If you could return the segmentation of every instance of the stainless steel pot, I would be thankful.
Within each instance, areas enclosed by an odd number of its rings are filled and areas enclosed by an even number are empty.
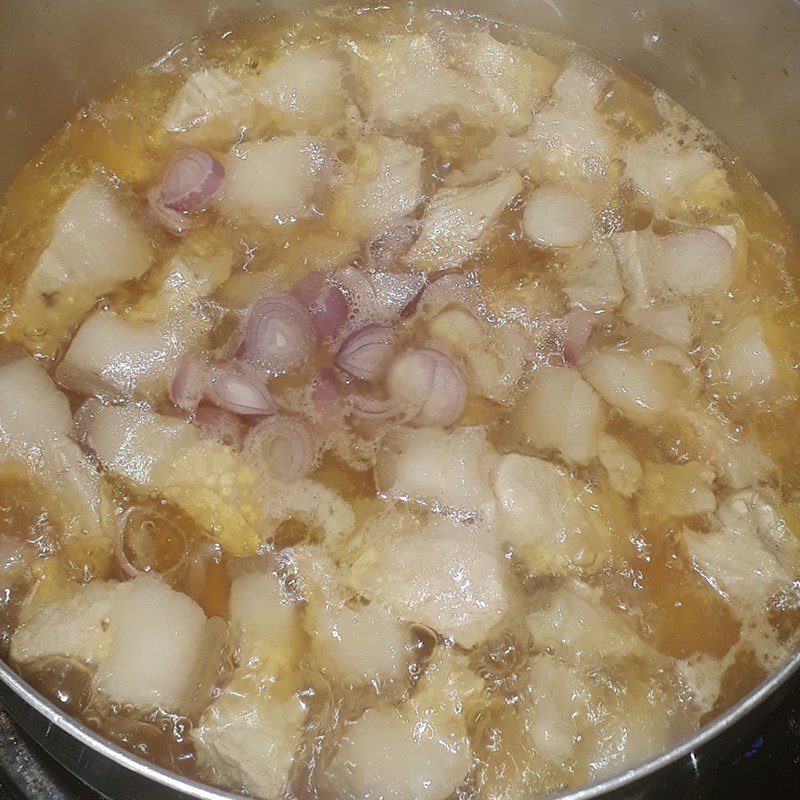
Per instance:
[[[764,184],[796,227],[800,226],[800,5],[793,0],[496,0],[458,0],[433,4],[466,8],[563,35],[613,57],[669,93],[725,139]],[[243,0],[69,0],[4,0],[0,5],[0,190],[75,108],[130,71],[158,57],[174,44],[210,27],[219,28],[243,19],[258,18],[280,8],[313,6],[314,2]],[[21,726],[56,759],[99,792],[116,800],[195,798],[218,800],[234,796],[172,775],[113,746],[63,714],[0,662],[0,700]],[[674,749],[610,780],[563,796],[572,800],[606,797],[633,797],[695,773],[705,762],[718,759],[741,733],[769,712],[800,670],[800,653],[727,713]]]

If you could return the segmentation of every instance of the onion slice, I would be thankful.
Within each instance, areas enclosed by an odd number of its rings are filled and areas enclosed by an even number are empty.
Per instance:
[[[381,381],[385,376],[394,353],[395,337],[393,330],[388,326],[380,324],[371,324],[352,333],[345,339],[334,358],[335,365],[350,376],[370,382]]]
[[[327,282],[324,274],[318,271],[312,271],[297,283],[292,290],[292,294],[307,311],[311,318],[312,324],[318,336],[322,339],[333,338],[342,328],[347,321],[350,313],[350,304],[342,289]]]
[[[352,406],[352,412],[353,416],[366,421],[383,421],[395,418],[400,415],[400,408],[397,402],[391,398],[377,398],[361,395],[357,395],[353,397]]]
[[[287,481],[296,480],[305,476],[313,467],[316,460],[316,443],[311,427],[304,421],[295,417],[279,415],[265,420],[253,428],[245,438],[243,449],[245,457],[258,469],[265,472],[270,476]]]
[[[405,350],[393,362],[388,374],[387,385],[390,398],[413,413],[412,423],[419,426],[448,426],[454,423],[462,413],[466,403],[467,393],[467,383],[461,370],[452,359],[439,351],[427,348]]]
[[[237,365],[226,363],[212,368],[207,384],[205,395],[208,400],[218,407],[239,415],[248,416],[274,414],[277,410],[277,405],[264,382],[247,375]]]
[[[189,228],[198,225],[199,221],[191,215],[204,209],[223,185],[225,176],[222,164],[207,152],[197,149],[188,149],[177,152],[166,166],[160,184],[148,193],[147,198],[148,211],[155,222],[173,232],[180,233]]]
[[[259,365],[272,372],[285,372],[300,365],[309,357],[315,342],[313,327],[307,312],[297,300],[288,294],[280,294],[259,300],[252,308],[245,328],[243,351],[246,360]]]
[[[344,414],[344,392],[335,372],[332,368],[326,367],[319,370],[312,383],[311,398],[316,414],[318,426],[324,435],[331,433],[340,423]]]
[[[179,360],[176,371],[170,383],[168,394],[172,403],[187,413],[194,411],[203,397],[205,391],[208,374],[208,367],[202,360],[190,355],[186,355]]]

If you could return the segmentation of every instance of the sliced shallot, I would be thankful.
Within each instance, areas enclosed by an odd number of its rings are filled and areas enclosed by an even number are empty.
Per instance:
[[[371,324],[350,334],[341,345],[334,359],[336,366],[350,376],[371,382],[381,381],[385,376],[394,353],[395,336],[393,330],[388,326],[380,324]]]
[[[318,336],[323,339],[334,337],[346,323],[350,313],[350,305],[343,291],[337,286],[330,284],[326,279],[324,274],[318,271],[312,271],[297,283],[292,290],[292,294],[310,315],[313,326]]]
[[[543,247],[573,247],[588,239],[592,232],[593,222],[592,210],[586,201],[570,189],[554,186],[541,186],[534,191],[526,204],[523,215],[523,229],[527,237],[536,244]]]
[[[387,386],[390,397],[401,406],[413,412],[413,423],[420,426],[449,426],[457,420],[465,407],[467,395],[467,384],[461,369],[447,356],[439,351],[427,348],[405,350],[393,361],[388,375]]]
[[[580,309],[574,309],[567,313],[564,319],[566,328],[563,346],[564,361],[573,366],[577,364],[590,337],[598,318],[590,312]]]
[[[148,210],[156,222],[171,231],[179,233],[196,223],[189,215],[203,209],[223,185],[225,175],[221,163],[207,152],[197,149],[179,151],[167,164],[160,184],[147,194]]]
[[[300,365],[308,358],[315,343],[314,331],[308,313],[296,299],[287,294],[280,294],[259,300],[252,308],[246,325],[243,346],[244,355],[247,360],[257,364],[272,372],[284,372]]]
[[[352,406],[352,412],[355,417],[368,421],[381,421],[391,419],[399,416],[400,408],[397,402],[391,398],[377,398],[361,395],[357,395],[353,397]]]
[[[313,381],[311,393],[312,402],[317,415],[317,423],[324,434],[330,433],[340,422],[344,413],[344,396],[342,387],[334,370],[328,367],[319,370]]]
[[[306,422],[298,418],[280,415],[276,415],[265,420],[253,428],[245,438],[243,449],[246,458],[257,468],[264,471],[269,475],[287,481],[296,480],[306,475],[312,468],[316,459],[316,445],[313,432]]]
[[[169,397],[172,403],[187,413],[192,412],[204,396],[208,374],[208,367],[202,360],[190,355],[186,355],[180,359],[169,387]]]
[[[277,411],[277,404],[263,381],[246,374],[236,365],[228,363],[214,367],[211,371],[207,384],[205,396],[213,404],[232,413],[245,416],[270,415]]]

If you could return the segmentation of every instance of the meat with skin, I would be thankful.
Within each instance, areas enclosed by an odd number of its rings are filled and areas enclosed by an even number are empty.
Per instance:
[[[516,555],[535,573],[553,574],[590,573],[600,569],[609,556],[609,530],[592,509],[593,501],[591,495],[563,469],[543,460],[517,454],[508,454],[499,460],[494,479],[494,491],[497,502],[495,534],[500,541],[511,546]]]
[[[598,440],[604,424],[603,404],[596,392],[581,376],[578,371],[569,367],[546,367],[536,371],[533,376],[533,386],[517,406],[517,420],[523,433],[527,435],[536,447],[546,450],[554,450],[567,462],[586,464],[598,454]]]
[[[517,172],[507,171],[492,180],[472,186],[462,186],[439,189],[427,206],[422,218],[420,235],[406,258],[411,267],[431,271],[456,268],[478,251],[503,211],[511,201],[523,188],[522,181]]]
[[[345,685],[356,686],[367,682],[377,686],[403,677],[411,650],[411,642],[408,629],[397,622],[397,618],[377,603],[362,605],[343,582],[334,562],[321,549],[310,546],[296,549],[291,558],[298,571],[298,578],[306,602],[303,621],[304,628],[311,638],[311,649],[323,673],[334,678]]]
[[[438,509],[454,511],[463,517],[475,516],[490,517],[493,501],[489,476],[493,456],[486,439],[485,431],[481,428],[463,427],[448,432],[432,428],[401,428],[383,441],[376,465],[376,480],[379,490],[391,498],[412,500]]]
[[[44,339],[37,339],[37,348],[49,355],[55,350],[65,330],[69,330],[93,305],[96,300],[124,283],[142,276],[151,266],[153,253],[147,229],[129,206],[121,191],[107,178],[98,176],[87,179],[76,188],[56,215],[51,238],[29,277],[22,295],[15,308],[15,330],[22,330],[34,320],[36,328],[42,328],[47,332]]]
[[[74,439],[75,430],[67,397],[60,392],[43,368],[30,358],[23,358],[0,366],[0,459],[5,460],[14,459],[24,464],[31,473],[46,481],[53,490],[54,498],[63,509],[66,535],[85,534],[104,539],[101,523],[102,494],[100,480],[96,470]]]
[[[141,577],[125,583],[97,581],[77,589],[72,598],[46,608],[17,629],[12,640],[11,658],[22,664],[50,656],[74,658],[94,668],[92,687],[116,700],[146,708],[161,706],[177,711],[191,706],[201,659],[215,657],[204,648],[206,616],[196,603],[155,578]]]
[[[486,532],[476,525],[454,523],[447,519],[431,517],[424,525],[409,519],[394,525],[378,518],[372,521],[364,549],[350,568],[352,585],[366,598],[384,605],[401,620],[425,625],[454,640],[464,647],[472,647],[486,637],[503,618],[510,602],[505,585],[506,569],[501,553]]]
[[[311,214],[314,201],[328,186],[331,172],[331,160],[323,141],[301,135],[278,137],[239,146],[223,160],[227,180],[216,200],[220,212],[235,223],[254,223],[262,225],[272,225],[306,217]]]

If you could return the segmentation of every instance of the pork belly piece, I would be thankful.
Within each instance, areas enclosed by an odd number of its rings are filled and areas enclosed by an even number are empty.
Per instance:
[[[291,681],[276,679],[276,675],[258,664],[238,666],[234,671],[231,680],[207,709],[190,734],[196,749],[198,765],[202,771],[231,787],[264,798],[279,797],[288,780],[296,753],[302,739],[306,710]]]
[[[490,516],[493,502],[490,482],[493,454],[486,440],[485,430],[477,427],[462,427],[447,431],[431,428],[402,428],[384,440],[379,453],[376,468],[376,480],[379,490],[390,498],[412,500],[440,510],[456,512],[462,516]]]
[[[625,295],[613,248],[606,242],[590,242],[567,253],[559,274],[563,281],[564,290],[570,305],[591,312],[614,310],[622,304]]]
[[[647,648],[628,618],[617,612],[603,602],[602,592],[579,581],[571,580],[552,593],[544,607],[534,611],[527,619],[527,627],[536,646],[569,662],[598,667],[608,660],[624,659],[633,655],[647,653]]]
[[[320,548],[309,546],[296,549],[291,558],[292,563],[296,566],[301,590],[306,602],[303,617],[303,625],[311,640],[311,648],[315,659],[323,673],[345,685],[354,686],[370,683],[377,686],[403,677],[412,648],[408,629],[399,623],[394,615],[377,603],[362,604],[347,587],[333,560]]]
[[[332,160],[323,141],[300,135],[276,137],[267,141],[257,141],[239,146],[223,159],[226,181],[216,201],[221,213],[235,223],[254,223],[262,225],[281,224],[309,216],[312,212],[314,203],[328,187],[332,171]]]
[[[21,461],[32,474],[45,481],[52,487],[54,498],[63,509],[66,535],[81,534],[103,537],[101,525],[101,496],[100,479],[94,467],[74,439],[75,430],[67,397],[60,392],[42,367],[30,358],[23,358],[0,366],[0,459]]]
[[[485,125],[489,119],[493,127],[498,125],[509,130],[518,130],[529,121],[539,99],[547,93],[557,69],[550,61],[537,54],[497,41],[488,32],[476,32],[460,34],[405,34],[387,37],[384,41],[360,44],[356,53],[356,74],[360,77],[366,115],[385,127],[394,128],[435,121],[448,113],[455,113],[465,122]]]
[[[93,687],[118,701],[148,708],[159,706],[175,711],[185,710],[192,705],[203,660],[221,656],[219,650],[210,653],[206,645],[207,621],[202,609],[190,598],[173,590],[156,578],[140,577],[124,583],[95,581],[78,588],[70,599],[48,606],[18,628],[12,639],[11,656],[17,663],[26,664],[45,657],[56,656],[76,659],[95,669],[92,680]]]
[[[680,134],[668,128],[645,139],[629,143],[621,154],[625,162],[624,176],[642,193],[657,211],[664,213],[677,210],[686,205],[693,207],[717,207],[732,195],[722,160],[704,146],[688,147],[679,145]]]
[[[763,321],[756,316],[747,316],[721,335],[715,351],[715,356],[709,365],[712,375],[732,397],[750,400],[769,394],[777,388],[780,378],[780,369],[775,355],[768,341]]]
[[[525,367],[529,345],[528,338],[519,326],[512,323],[500,325],[490,325],[462,307],[450,307],[438,314],[428,325],[428,330],[433,338],[443,343],[466,367],[470,388],[482,396],[501,403],[509,402]]]
[[[166,113],[163,124],[167,131],[193,140],[222,145],[231,144],[245,135],[256,133],[256,105],[254,93],[244,81],[219,68],[201,69],[190,75],[175,95]]]
[[[800,547],[768,496],[754,489],[747,489],[728,496],[720,503],[716,523],[708,533],[685,530],[681,536],[681,542],[694,569],[722,596],[732,603],[742,616],[752,612],[762,615],[764,604],[779,590],[789,586],[795,581],[800,563]]]
[[[466,647],[471,647],[483,640],[503,618],[509,604],[505,582],[507,568],[500,550],[485,529],[475,524],[458,524],[447,519],[430,516],[424,524],[406,518],[394,525],[381,517],[373,518],[366,528],[365,547],[351,567],[351,583],[358,592],[370,600],[384,605],[401,620],[426,625]]]
[[[605,401],[633,420],[643,421],[665,415],[676,406],[681,395],[682,384],[679,373],[672,365],[657,361],[650,361],[642,356],[609,348],[595,352],[582,362],[582,372],[584,377]]]
[[[517,172],[508,171],[489,181],[472,186],[460,186],[440,189],[428,204],[422,218],[420,235],[406,258],[410,266],[430,272],[439,270],[456,268],[480,250],[503,211],[515,196],[522,192],[523,184]]]
[[[150,268],[153,256],[150,240],[146,227],[129,207],[121,192],[108,178],[92,177],[80,184],[57,213],[50,242],[40,256],[14,309],[15,318],[13,330],[23,332],[30,327],[45,330],[44,338],[37,338],[36,343],[41,352],[50,355],[57,347],[61,339],[100,297],[112,291],[125,282],[138,278]]]
[[[343,71],[342,65],[332,52],[316,47],[309,47],[281,54],[276,60],[262,68],[248,83],[248,87],[253,93],[258,103],[270,111],[271,123],[283,131],[313,133],[340,127],[344,119],[347,97],[342,83]]]
[[[631,231],[615,235],[612,240],[629,297],[631,306],[645,308],[656,302],[666,302],[697,298],[726,289],[733,278],[736,264],[734,251],[728,241],[717,232],[709,228],[694,228],[680,231],[659,237],[650,231]]]
[[[502,542],[509,545],[514,553],[535,573],[553,574],[592,573],[601,568],[608,558],[610,545],[610,531],[591,509],[594,500],[581,484],[562,468],[541,459],[515,454],[500,457],[494,480],[494,491],[497,501],[495,535]]]
[[[516,417],[523,433],[528,436],[535,446],[544,450],[554,450],[567,462],[586,464],[597,455],[599,437],[604,425],[603,404],[595,390],[583,379],[578,371],[569,367],[544,367],[534,372],[531,389],[520,401],[516,410]]]
[[[361,717],[345,725],[339,746],[324,779],[339,796],[351,800],[443,800],[453,794],[469,773],[472,763],[472,752],[464,718],[464,706],[480,691],[482,683],[463,661],[448,650],[438,653],[427,669],[416,694],[396,708],[384,703],[367,710]]]
[[[214,320],[198,304],[230,275],[232,254],[222,247],[211,253],[196,251],[187,244],[161,269],[160,286],[156,292],[142,298],[126,316],[106,311],[94,312],[79,328],[56,371],[56,378],[61,385],[78,393],[130,399],[135,396],[148,398],[163,397],[166,393],[178,359],[201,340],[211,329]]]
[[[343,185],[338,189],[331,211],[331,217],[335,223],[347,228],[354,228],[357,235],[370,239],[392,231],[414,212],[423,199],[423,151],[419,147],[406,143],[402,139],[378,136],[359,144],[354,165],[351,171],[345,174]]]

